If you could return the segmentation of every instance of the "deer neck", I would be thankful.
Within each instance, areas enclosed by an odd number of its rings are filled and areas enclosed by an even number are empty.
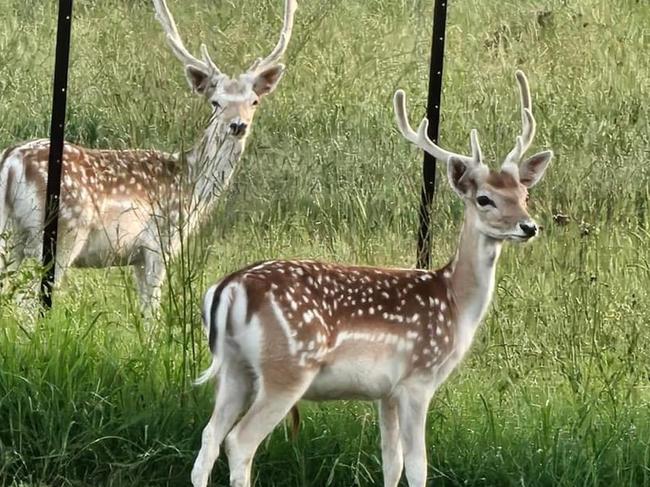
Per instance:
[[[227,186],[236,168],[238,162],[244,150],[246,138],[237,138],[225,135],[219,128],[219,120],[213,117],[209,126],[198,143],[189,151],[185,153],[189,171],[188,178],[191,185],[194,198],[202,210],[207,210],[212,207]]]
[[[501,252],[502,242],[489,237],[478,230],[476,225],[478,217],[474,208],[467,207],[457,253],[451,264],[451,291],[455,301],[457,311],[459,330],[461,334],[466,336],[466,346],[468,347],[475,332],[486,312],[492,298],[494,289],[496,265]]]

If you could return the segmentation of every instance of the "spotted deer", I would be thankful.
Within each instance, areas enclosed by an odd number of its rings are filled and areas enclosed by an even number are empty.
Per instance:
[[[232,79],[223,73],[211,59],[205,45],[201,45],[201,58],[195,57],[185,48],[165,0],[153,0],[157,19],[163,27],[168,43],[176,57],[182,62],[190,87],[211,105],[212,111],[207,128],[196,145],[186,152],[170,153],[153,150],[94,150],[66,143],[63,151],[58,250],[55,270],[57,281],[68,267],[106,267],[116,265],[130,265],[134,267],[141,303],[145,311],[157,309],[160,297],[160,288],[165,276],[164,256],[173,257],[179,250],[181,238],[194,232],[208,214],[229,181],[244,149],[254,115],[261,100],[275,89],[286,68],[279,61],[285,52],[291,36],[297,0],[286,0],[283,25],[277,45],[267,57],[257,59],[246,72]],[[15,268],[27,257],[41,258],[49,141],[42,138],[6,149],[0,157],[0,272],[4,267]],[[10,225],[15,236],[10,257],[6,256],[8,244],[7,235]]]
[[[444,151],[428,138],[426,118],[415,133],[407,120],[404,92],[395,93],[394,107],[399,128],[406,139],[446,163],[449,184],[465,205],[465,217],[455,258],[439,270],[377,268],[304,261],[271,261],[254,264],[231,274],[207,290],[203,302],[203,320],[213,360],[211,365],[197,381],[201,383],[218,376],[215,408],[202,436],[202,444],[192,471],[193,487],[205,487],[224,438],[229,464],[231,486],[250,486],[252,460],[259,443],[301,399],[314,400],[357,399],[378,401],[384,480],[384,486],[397,486],[405,463],[409,486],[424,487],[427,477],[425,426],[428,405],[434,393],[465,355],[492,298],[498,256],[505,241],[524,242],[537,235],[538,228],[527,212],[527,189],[539,182],[553,154],[548,150],[523,160],[536,130],[527,80],[519,70],[516,75],[520,90],[523,131],[497,173],[484,164],[476,130],[471,131],[471,157]]]

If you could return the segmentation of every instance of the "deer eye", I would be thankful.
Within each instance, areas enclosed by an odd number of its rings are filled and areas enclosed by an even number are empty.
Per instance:
[[[252,102],[252,106],[257,106],[259,104],[259,100],[255,100]]]
[[[482,196],[477,197],[477,201],[478,205],[483,207],[487,206],[491,206],[496,207],[496,206],[493,200],[492,200],[488,197],[484,195],[480,195]]]
[[[215,100],[212,100],[211,102],[212,106],[216,109],[218,109],[222,106]]]

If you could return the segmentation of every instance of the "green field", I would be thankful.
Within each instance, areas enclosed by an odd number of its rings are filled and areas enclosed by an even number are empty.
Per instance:
[[[494,303],[465,362],[441,389],[431,405],[428,426],[430,484],[438,486],[650,486],[650,12],[647,0],[570,0],[482,2],[450,1],[441,143],[457,152],[467,148],[470,128],[478,127],[486,158],[496,164],[509,151],[521,126],[513,70],[521,67],[530,79],[539,131],[534,148],[552,148],[557,154],[544,180],[531,194],[532,213],[543,227],[542,235],[528,246],[506,246],[499,268]],[[405,266],[414,265],[421,155],[397,134],[390,102],[397,87],[407,90],[413,121],[425,114],[432,1],[419,0],[301,0],[286,62],[288,70],[277,91],[261,105],[240,170],[205,232],[193,239],[172,270],[161,321],[146,324],[140,317],[129,270],[71,270],[48,317],[33,320],[6,289],[0,297],[0,486],[189,486],[189,473],[213,402],[212,386],[194,387],[191,382],[209,362],[197,304],[204,289],[223,274],[254,260],[283,257],[307,257],[354,263]],[[190,94],[179,63],[169,52],[149,0],[79,0],[75,3],[67,139],[90,147],[178,149],[194,142],[210,112],[208,105]],[[378,425],[370,403],[302,404],[303,429],[294,443],[283,425],[258,450],[253,474],[257,486],[357,486],[382,485]],[[0,0],[0,146],[48,135],[56,9],[54,0]],[[283,0],[167,0],[191,49],[205,41],[222,69],[233,74],[275,45]],[[441,176],[435,203],[433,261],[442,266],[454,251],[463,209]],[[227,484],[227,465],[223,455],[215,466],[212,485]],[[553,222],[557,212],[570,216],[566,226]]]

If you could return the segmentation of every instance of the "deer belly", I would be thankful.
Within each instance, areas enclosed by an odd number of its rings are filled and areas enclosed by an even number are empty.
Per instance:
[[[105,219],[103,225],[93,228],[88,235],[81,251],[73,264],[78,267],[103,267],[119,265],[126,265],[138,263],[142,255],[141,250],[143,246],[154,247],[151,242],[147,245],[146,226],[127,212],[116,216],[113,220]]]
[[[374,400],[388,395],[395,387],[403,376],[405,368],[404,361],[395,356],[387,361],[385,355],[368,354],[360,353],[358,348],[345,353],[338,353],[336,358],[323,366],[313,381],[304,397],[309,400],[325,400],[348,399]]]
[[[75,260],[73,265],[76,267],[90,267],[97,268],[127,265],[136,263],[140,254],[139,249],[132,245],[126,245],[122,241],[119,245],[115,245],[118,241],[105,231],[98,231],[96,232],[91,232],[82,250]]]

